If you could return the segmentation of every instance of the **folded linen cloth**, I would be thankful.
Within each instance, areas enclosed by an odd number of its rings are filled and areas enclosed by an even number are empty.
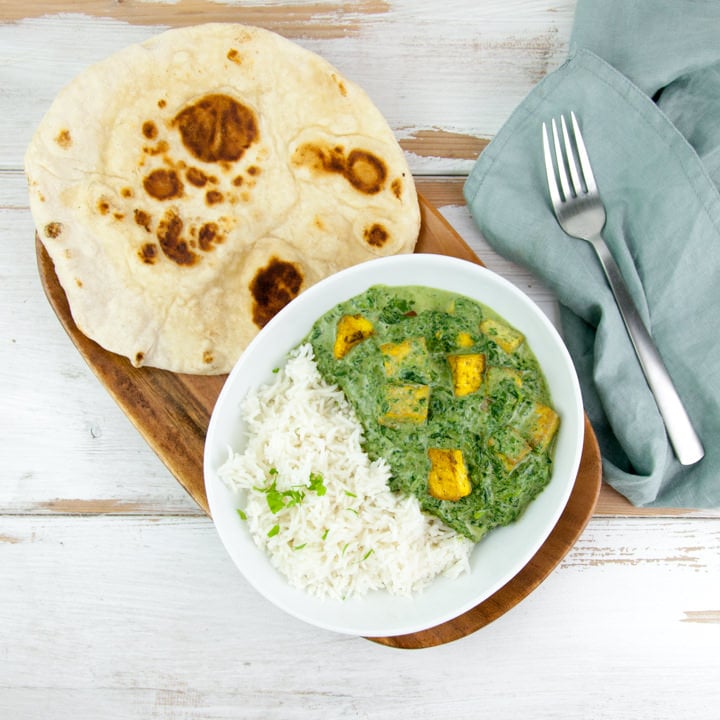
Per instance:
[[[635,505],[694,508],[720,508],[720,192],[720,3],[641,0],[634,2],[581,0],[577,5],[569,59],[534,88],[480,156],[464,187],[467,204],[482,234],[498,252],[533,271],[558,296],[563,335],[576,365],[586,410],[600,442],[605,479]],[[541,123],[573,109],[577,114],[607,214],[604,235],[706,449],[705,458],[694,466],[682,467],[675,458],[659,414],[594,251],[586,242],[565,236],[556,221],[549,202],[541,144]]]

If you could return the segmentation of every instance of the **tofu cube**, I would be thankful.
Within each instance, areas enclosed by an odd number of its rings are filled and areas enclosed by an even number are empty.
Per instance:
[[[431,464],[428,480],[428,491],[431,496],[440,500],[455,502],[471,493],[472,488],[463,456],[462,451],[458,449],[448,449],[428,448],[428,454]]]
[[[333,352],[336,359],[341,359],[346,356],[349,351],[358,344],[372,335],[374,329],[372,323],[361,315],[345,315],[338,321]]]
[[[455,354],[446,356],[450,366],[452,375],[454,392],[455,396],[460,397],[466,396],[477,391],[481,386],[483,381],[485,366],[485,354]]]
[[[463,348],[468,348],[473,346],[475,342],[473,338],[469,333],[465,332],[461,332],[457,334],[456,342],[458,347]]]
[[[509,427],[505,427],[489,439],[488,444],[502,464],[506,471],[510,473],[528,456],[532,449],[522,436],[513,428]]]
[[[392,427],[406,423],[422,424],[427,420],[430,388],[428,385],[408,384],[388,384],[385,389],[386,410],[378,419],[379,423],[386,426]]]
[[[484,319],[480,325],[480,330],[507,353],[513,353],[521,345],[524,340],[524,335],[515,329],[491,319]]]
[[[526,436],[530,445],[534,448],[545,449],[550,443],[558,430],[560,420],[559,416],[552,408],[540,403],[536,403],[528,419],[527,432]]]
[[[499,367],[492,366],[487,369],[486,377],[489,394],[493,394],[500,384],[506,381],[512,382],[517,388],[521,388],[523,383],[521,372],[513,368]]]
[[[424,336],[415,338],[408,338],[399,343],[385,343],[379,347],[383,356],[384,370],[387,378],[396,378],[401,376],[403,372],[413,373],[420,378],[425,379],[428,361],[426,342]]]

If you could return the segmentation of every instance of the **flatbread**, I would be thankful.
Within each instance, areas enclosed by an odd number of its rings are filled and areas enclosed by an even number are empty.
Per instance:
[[[59,94],[33,137],[25,158],[32,212],[39,236],[51,257],[78,328],[106,349],[127,357],[136,366],[149,365],[177,372],[212,374],[228,372],[253,336],[290,300],[322,278],[341,269],[375,257],[413,251],[421,224],[416,190],[403,153],[385,119],[364,92],[317,55],[267,30],[232,24],[209,24],[169,31],[121,51],[84,71]]]

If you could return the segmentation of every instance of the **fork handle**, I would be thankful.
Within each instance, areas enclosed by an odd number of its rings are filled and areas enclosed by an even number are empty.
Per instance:
[[[633,301],[620,270],[603,238],[599,234],[589,239],[599,258],[643,371],[665,425],[667,433],[679,462],[683,465],[690,465],[699,461],[704,455],[704,449],[687,413],[658,351]]]

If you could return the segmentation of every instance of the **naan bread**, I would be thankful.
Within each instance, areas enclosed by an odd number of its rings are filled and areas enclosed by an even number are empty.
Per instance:
[[[177,372],[212,374],[228,372],[252,337],[286,303],[326,275],[374,257],[413,251],[420,225],[417,194],[402,151],[383,117],[365,93],[320,57],[267,30],[231,24],[210,24],[170,31],[122,51],[82,73],[61,92],[42,121],[27,151],[25,166],[30,188],[31,206],[39,237],[49,252],[78,328],[106,349],[128,357],[135,366],[149,365]]]

